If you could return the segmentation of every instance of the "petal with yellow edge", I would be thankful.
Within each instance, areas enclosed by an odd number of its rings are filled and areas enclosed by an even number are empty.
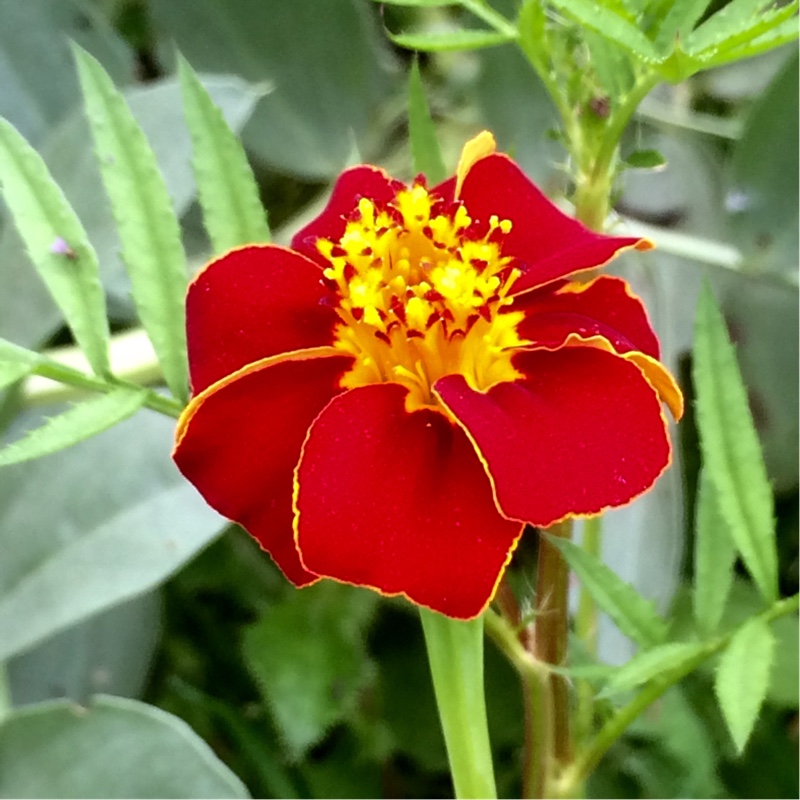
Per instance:
[[[656,393],[635,364],[612,353],[594,347],[568,347],[553,351],[535,350],[518,353],[513,364],[525,377],[519,381],[499,383],[485,392],[473,390],[460,374],[439,379],[433,389],[472,439],[492,480],[499,509],[508,517],[544,527],[569,516],[593,515],[611,507],[627,504],[652,486],[670,463],[671,454],[666,421]]]
[[[181,417],[173,457],[180,470],[195,486],[209,504],[226,517],[242,525],[269,553],[288,579],[298,586],[307,585],[318,578],[302,566],[294,545],[292,502],[293,473],[308,429],[312,421],[333,396],[340,392],[339,381],[352,364],[351,358],[326,348],[323,355],[313,350],[264,360],[248,366],[194,398]]]
[[[519,523],[506,520],[497,512],[488,478],[465,433],[442,414],[429,408],[408,413],[405,409],[406,389],[399,384],[385,383],[356,388],[332,400],[311,427],[296,474],[296,539],[305,567],[316,574],[377,590],[386,595],[403,595],[414,602],[454,618],[473,618],[488,605],[523,528]]]
[[[319,303],[325,292],[320,283],[322,275],[318,265],[289,249],[273,245],[253,245],[235,249],[212,261],[200,271],[190,284],[186,300],[187,336],[191,381],[195,394],[247,364],[279,353],[331,344],[337,317],[333,309]]]
[[[476,161],[464,177],[459,197],[464,203],[471,218],[487,223],[492,215],[512,221],[512,228],[504,242],[503,255],[517,257],[522,274],[514,285],[513,292],[518,294],[586,269],[602,266],[626,248],[649,249],[653,246],[641,238],[608,236],[593,232],[576,220],[565,214],[540,191],[507,155],[495,153]]]

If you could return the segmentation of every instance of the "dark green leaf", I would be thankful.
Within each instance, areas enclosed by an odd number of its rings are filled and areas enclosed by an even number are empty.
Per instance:
[[[0,183],[6,201],[33,263],[56,303],[62,311],[77,341],[95,372],[101,374],[109,372],[108,347],[109,332],[104,296],[100,282],[97,257],[77,216],[59,188],[52,179],[43,160],[8,122],[0,119]]]
[[[425,174],[430,185],[434,185],[444,180],[447,175],[440,149],[435,127],[427,102],[417,59],[413,59],[409,81],[409,131],[414,172]]]
[[[75,56],[89,120],[98,154],[102,178],[111,203],[122,246],[123,258],[132,282],[134,300],[141,320],[152,342],[170,389],[179,401],[188,399],[188,373],[184,316],[184,298],[187,281],[186,266],[179,225],[168,193],[151,148],[127,105],[99,63],[87,53],[75,47]]]
[[[663,642],[667,635],[667,626],[655,610],[651,602],[644,599],[631,585],[626,583],[602,562],[578,546],[567,540],[558,537],[548,536],[548,540],[558,548],[571,568],[577,575],[598,606],[609,615],[621,631],[643,647],[649,647]]]
[[[775,543],[772,495],[734,349],[728,338],[724,321],[709,286],[705,286],[700,294],[695,335],[693,376],[696,392],[696,413],[701,442],[701,448],[708,479],[714,486],[721,516],[726,523],[745,564],[765,599],[773,603],[777,598],[777,557]]]
[[[270,233],[256,183],[243,148],[194,71],[185,59],[179,55],[179,70],[186,120],[193,144],[193,165],[206,227],[215,253],[220,254],[240,244],[270,241]]]
[[[749,621],[735,634],[722,656],[716,673],[715,690],[720,706],[737,750],[741,753],[745,747],[756,721],[767,692],[774,658],[775,640],[768,624],[757,618]]]
[[[208,745],[181,720],[157,708],[132,700],[99,695],[85,708],[59,699],[15,711],[0,727],[0,797],[118,798],[215,797],[234,798],[250,797],[244,785],[214,754]]]

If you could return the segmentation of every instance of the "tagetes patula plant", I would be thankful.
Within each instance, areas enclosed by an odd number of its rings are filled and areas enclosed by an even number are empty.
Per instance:
[[[650,488],[670,463],[671,451],[663,401],[677,419],[682,413],[681,391],[659,360],[659,346],[642,303],[620,278],[602,276],[582,284],[568,279],[576,273],[605,264],[625,249],[649,249],[646,240],[595,234],[553,206],[485,131],[465,146],[455,176],[430,189],[421,177],[408,186],[373,166],[356,166],[340,175],[325,211],[294,237],[291,249],[269,244],[240,247],[210,262],[191,283],[187,301],[187,330],[193,399],[179,420],[174,460],[213,508],[248,529],[296,587],[329,578],[399,596],[453,618],[472,619],[488,606],[526,524],[545,527],[569,517],[592,515],[627,503]]]

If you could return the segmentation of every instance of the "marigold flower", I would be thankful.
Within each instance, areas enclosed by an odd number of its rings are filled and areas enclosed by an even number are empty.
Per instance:
[[[455,618],[473,618],[488,605],[526,523],[541,526],[625,504],[651,487],[670,462],[670,443],[661,401],[679,418],[683,399],[671,375],[659,362],[659,346],[642,303],[620,278],[601,276],[587,283],[568,282],[569,275],[606,263],[623,249],[648,249],[646,240],[595,234],[554,207],[485,132],[466,145],[455,177],[431,189],[419,178],[408,187],[372,165],[349,168],[339,177],[325,211],[292,239],[292,249],[273,245],[246,245],[210,262],[193,281],[187,297],[187,326],[193,399],[179,421],[174,457],[180,469],[217,511],[246,527],[297,587],[327,577],[397,595]]]

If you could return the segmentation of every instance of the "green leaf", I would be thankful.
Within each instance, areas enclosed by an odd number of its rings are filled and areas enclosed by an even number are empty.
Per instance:
[[[425,33],[387,34],[392,42],[402,48],[425,52],[465,51],[497,46],[514,40],[515,37],[507,33],[487,30],[473,30],[469,29],[442,33]]]
[[[659,54],[652,43],[638,27],[613,11],[589,0],[553,0],[552,5],[573,17],[578,23],[599,34],[604,38],[615,43],[645,62],[656,62],[660,60]]]
[[[97,257],[78,218],[61,191],[52,179],[43,160],[8,122],[0,119],[0,182],[6,202],[34,265],[63,314],[76,340],[96,374],[107,374],[110,369],[108,351],[109,330],[103,291],[100,281]]]
[[[792,16],[796,9],[796,2],[789,3],[786,7],[760,15],[760,11],[770,4],[764,0],[731,0],[689,35],[684,42],[684,50],[693,55],[697,55],[707,50],[741,40],[743,34],[749,38],[745,32],[752,28],[759,29],[763,22],[769,27],[778,22],[773,22],[773,17],[779,21],[787,18],[784,13],[788,10],[788,16]]]
[[[647,149],[645,150],[637,150],[625,157],[624,162],[624,166],[628,168],[648,170],[657,170],[665,168],[668,163],[662,153],[654,149]]]
[[[41,356],[37,353],[26,349],[0,338],[0,390],[4,389],[30,374],[36,367],[41,360]]]
[[[703,15],[712,0],[675,0],[670,7],[655,37],[655,46],[658,51],[665,54],[672,52],[676,44],[680,45],[685,38],[689,35]]]
[[[705,469],[700,474],[697,502],[694,561],[694,614],[700,628],[705,635],[713,634],[717,630],[722,619],[733,578],[733,569],[736,558],[736,550],[726,524],[721,515],[716,490]]]
[[[373,0],[373,2],[390,5],[408,7],[428,8],[454,6],[458,4],[458,0]]]
[[[592,68],[600,85],[600,89],[613,99],[624,97],[632,87],[635,81],[635,77],[630,60],[629,54],[615,43],[588,29],[584,34],[584,38],[589,50]]]
[[[240,244],[270,241],[270,233],[256,183],[243,148],[190,65],[183,57],[179,55],[178,64],[186,121],[193,143],[193,163],[205,225],[215,253],[220,254]]]
[[[518,22],[518,28],[520,40],[520,47],[531,63],[540,71],[546,70],[548,62],[546,16],[542,2],[538,0],[525,0],[519,11]]]
[[[658,646],[637,655],[618,670],[598,696],[606,697],[628,691],[653,680],[660,681],[666,688],[703,661],[707,654],[707,647],[700,643],[674,642]]]
[[[243,644],[245,661],[257,681],[292,758],[297,759],[322,738],[329,728],[354,711],[365,688],[372,679],[373,667],[366,652],[365,634],[377,604],[377,597],[370,592],[325,581],[301,592],[292,592],[283,603],[273,606],[260,621],[246,631]]]
[[[755,38],[736,48],[722,50],[705,58],[704,63],[705,67],[719,66],[758,55],[767,52],[776,48],[797,41],[798,27],[796,18],[790,18],[777,25],[766,33]]]
[[[558,537],[548,536],[548,540],[560,551],[571,568],[577,575],[598,606],[609,615],[621,631],[642,647],[649,647],[663,642],[668,632],[666,624],[656,612],[652,604],[644,598],[629,584],[625,582],[603,563],[580,547],[567,540]]]
[[[184,297],[187,283],[186,266],[179,225],[168,193],[149,144],[127,105],[100,64],[86,52],[75,46],[74,51],[88,116],[96,147],[103,181],[111,203],[122,246],[122,254],[131,279],[133,296],[140,319],[152,342],[170,389],[179,400],[188,399],[188,372],[184,318]]]
[[[415,58],[412,63],[409,80],[409,130],[414,172],[425,174],[430,185],[437,184],[445,179],[447,175],[438,140],[435,127],[427,102],[417,59]]]
[[[181,720],[157,708],[134,700],[98,695],[85,708],[62,699],[25,707],[12,713],[0,727],[0,797],[69,797],[98,798],[153,797],[244,798],[249,796],[244,785],[216,756],[208,745]]]
[[[0,391],[12,385],[30,374],[34,368],[34,365],[20,362],[10,362],[0,360]]]
[[[42,426],[33,430],[23,437],[0,450],[0,466],[6,466],[42,457],[64,449],[106,430],[131,416],[143,406],[147,396],[146,391],[126,388],[118,388],[109,393],[81,402],[62,414],[51,418]]]
[[[693,379],[696,391],[696,413],[704,466],[715,489],[721,517],[725,522],[747,568],[765,599],[773,603],[778,597],[777,576],[777,560],[773,516],[773,499],[734,349],[728,338],[724,321],[710,289],[706,284],[700,294],[695,332]]]
[[[755,617],[736,632],[722,656],[715,677],[715,692],[730,733],[739,753],[743,751],[758,717],[759,712],[767,693],[775,651],[775,640],[768,624]]]

